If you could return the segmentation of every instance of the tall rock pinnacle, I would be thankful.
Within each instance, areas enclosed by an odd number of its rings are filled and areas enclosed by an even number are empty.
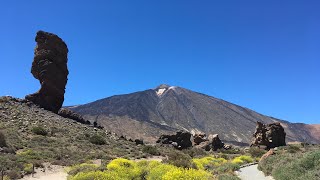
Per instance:
[[[41,87],[39,91],[33,94],[27,95],[26,99],[31,101],[46,109],[57,113],[62,106],[64,99],[65,87],[67,83],[68,70],[67,65],[68,57],[67,59],[68,50],[67,46],[61,38],[54,34],[42,31],[38,31],[35,40],[37,43],[34,53],[34,58],[31,71],[34,77],[40,81]]]

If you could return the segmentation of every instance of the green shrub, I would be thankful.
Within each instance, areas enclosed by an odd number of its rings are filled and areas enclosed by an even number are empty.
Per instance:
[[[163,162],[171,164],[178,167],[189,168],[193,167],[192,166],[191,157],[187,154],[182,153],[184,152],[176,151],[171,151],[173,152],[169,152],[167,155],[168,158],[165,160]]]
[[[224,174],[220,175],[216,178],[219,180],[241,180],[241,179],[234,175],[230,174]]]
[[[249,151],[248,152],[252,157],[259,158],[263,156],[267,151],[259,148],[260,147],[250,147]]]
[[[31,131],[35,134],[38,135],[46,136],[48,134],[47,130],[40,126],[35,126],[37,127],[33,127]]]
[[[82,172],[88,172],[97,170],[99,167],[98,165],[94,164],[82,163],[84,164],[75,165],[69,168],[71,169],[68,170],[68,174],[72,176],[75,176],[77,173]]]
[[[236,164],[228,162],[226,163],[225,163],[218,167],[214,170],[215,174],[219,174],[232,173],[235,171],[240,169],[240,165],[238,164]]]
[[[89,140],[91,143],[98,145],[102,145],[106,144],[106,142],[104,138],[104,137],[101,136],[97,134],[96,134],[92,136],[91,136]]]
[[[320,150],[318,150],[318,151],[305,154],[292,160],[292,161],[285,164],[283,164],[282,168],[278,168],[273,170],[272,172],[272,176],[276,179],[282,180],[297,179],[317,179],[317,178],[314,173],[315,172],[320,170]]]
[[[287,151],[290,153],[296,153],[300,151],[300,150],[299,146],[295,145],[288,145],[287,147]]]
[[[0,131],[0,147],[6,147],[7,146],[6,141],[4,134]]]
[[[157,148],[158,147],[147,145],[143,147],[142,152],[147,153],[153,155],[160,155],[160,153]]]

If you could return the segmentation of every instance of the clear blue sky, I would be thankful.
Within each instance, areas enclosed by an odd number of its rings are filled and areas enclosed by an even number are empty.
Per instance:
[[[179,86],[220,98],[252,109],[260,113],[295,122],[320,123],[320,0],[300,1],[290,0],[286,1],[206,0],[197,1],[179,0],[153,0],[75,1],[38,1],[34,0],[16,1],[0,1],[0,58],[1,62],[0,81],[0,95],[8,95],[23,97],[38,90],[40,86],[38,80],[34,79],[30,72],[35,44],[34,37],[38,30],[53,32],[65,40],[69,49],[69,79],[66,90],[64,105],[70,105],[86,103],[108,96],[148,89],[163,83]]]

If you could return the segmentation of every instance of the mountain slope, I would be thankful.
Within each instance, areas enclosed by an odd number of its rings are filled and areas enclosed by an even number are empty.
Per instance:
[[[287,141],[301,141],[308,140],[315,143],[319,143],[319,138],[310,131],[312,128],[299,124],[291,123],[263,115],[246,108],[230,103],[226,101],[179,87],[165,85],[161,85],[156,88],[134,93],[114,96],[83,105],[68,108],[81,114],[86,118],[116,132],[133,137],[137,137],[152,141],[162,133],[174,132],[179,129],[184,129],[189,131],[211,133],[218,133],[221,138],[228,141],[233,141],[249,143],[257,121],[268,123],[280,121],[284,126],[287,133]]]

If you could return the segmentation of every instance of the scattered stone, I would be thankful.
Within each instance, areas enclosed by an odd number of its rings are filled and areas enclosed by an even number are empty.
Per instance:
[[[68,58],[67,60],[68,49],[66,45],[61,38],[54,34],[42,31],[38,31],[35,40],[37,43],[34,54],[34,58],[31,71],[34,77],[40,81],[41,87],[39,91],[33,94],[27,95],[26,99],[34,103],[47,110],[57,113],[61,107],[63,103],[64,99],[65,88],[68,78],[67,80],[68,73],[67,64]]]
[[[285,140],[286,134],[284,130],[284,129],[279,122],[268,124],[264,124],[260,122],[257,122],[256,130],[255,131],[253,135],[253,139],[251,145],[249,146],[257,146],[261,148],[265,145],[266,149],[270,149],[275,147],[284,146],[286,145]]]

